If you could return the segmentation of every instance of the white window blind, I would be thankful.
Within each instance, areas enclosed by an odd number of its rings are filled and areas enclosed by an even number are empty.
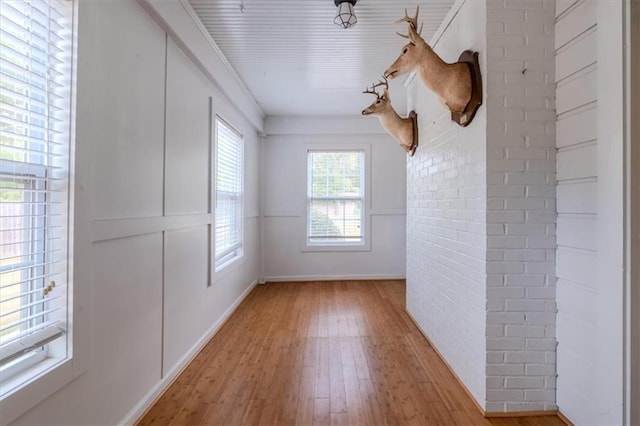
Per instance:
[[[308,151],[308,177],[307,240],[309,244],[327,245],[344,244],[363,244],[364,237],[364,151],[360,150],[342,151]]]
[[[47,358],[65,359],[67,355],[67,257],[70,129],[73,9],[73,2],[65,0],[2,0],[0,4],[0,385],[25,369]],[[1,388],[5,395],[12,389]]]
[[[216,165],[215,230],[215,261],[216,269],[219,269],[229,262],[242,254],[243,216],[243,140],[240,134],[220,118],[216,119]]]

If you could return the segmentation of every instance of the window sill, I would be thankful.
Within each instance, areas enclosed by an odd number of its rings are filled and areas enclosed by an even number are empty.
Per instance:
[[[221,279],[234,270],[237,265],[244,263],[244,254],[242,253],[224,262],[219,265],[214,265],[214,271],[213,276],[215,280]]]
[[[58,358],[47,358],[34,366],[10,379],[0,387],[0,393],[7,393],[0,402],[0,412],[2,412],[2,420],[3,424],[11,422],[41,402],[46,398],[58,390],[71,381],[73,377],[72,360],[69,358],[62,359]],[[25,377],[33,377],[33,379],[27,381],[21,386],[13,389],[20,381],[25,379]]]
[[[370,243],[365,242],[364,244],[334,244],[330,245],[320,244],[306,244],[301,248],[301,252],[360,252],[371,251]]]

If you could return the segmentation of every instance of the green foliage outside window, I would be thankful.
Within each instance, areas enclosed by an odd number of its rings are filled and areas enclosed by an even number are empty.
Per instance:
[[[359,196],[361,189],[360,157],[358,152],[314,152],[312,163],[312,193],[314,197],[323,196],[332,197]]]

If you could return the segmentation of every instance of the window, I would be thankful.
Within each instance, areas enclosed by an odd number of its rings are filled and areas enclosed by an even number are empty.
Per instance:
[[[342,150],[330,151],[308,150],[307,245],[346,245],[363,245],[365,237],[365,211],[364,194],[365,184],[364,171],[365,155],[364,150]]]
[[[215,267],[216,271],[221,269],[242,255],[243,221],[243,140],[241,135],[224,121],[218,117],[216,121],[216,165],[215,186],[216,190],[215,201]]]
[[[0,296],[0,400],[4,400],[26,384],[70,358],[69,333],[67,325],[70,284],[68,276],[69,195],[72,73],[73,61],[73,1],[63,0],[40,1],[24,0],[20,1],[1,1],[0,6]]]

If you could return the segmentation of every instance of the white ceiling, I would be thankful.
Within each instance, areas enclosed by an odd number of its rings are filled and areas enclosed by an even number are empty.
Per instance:
[[[373,100],[371,96],[361,93],[366,87],[380,78],[384,70],[395,60],[406,40],[396,35],[396,31],[406,33],[405,25],[393,23],[404,15],[405,6],[413,15],[417,2],[397,0],[359,0],[354,8],[359,22],[352,28],[345,30],[333,24],[336,8],[333,0],[188,0],[207,30],[267,116],[292,115],[356,115]],[[423,38],[429,42],[455,0],[431,0],[420,2],[419,22],[424,23]],[[406,99],[402,77],[390,82],[390,93],[394,107],[401,114],[406,113]]]

